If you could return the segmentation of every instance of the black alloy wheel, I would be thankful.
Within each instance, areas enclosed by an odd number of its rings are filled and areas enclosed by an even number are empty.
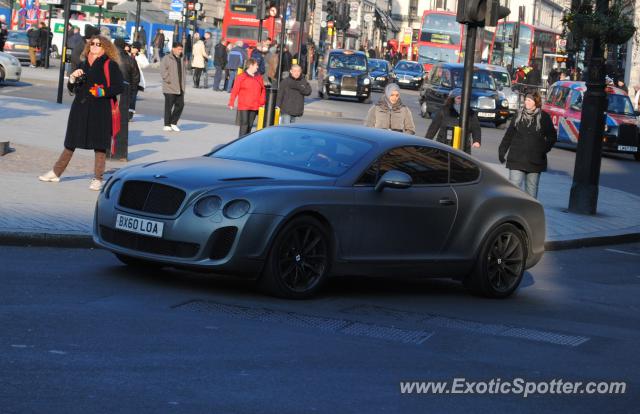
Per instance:
[[[505,298],[511,295],[518,287],[522,279],[525,269],[527,254],[526,244],[520,230],[511,224],[503,224],[493,230],[487,239],[477,260],[473,274],[466,279],[465,283],[474,294],[495,298]]]
[[[329,234],[322,224],[317,220],[309,216],[302,216],[294,219],[285,226],[277,236],[271,249],[261,280],[262,287],[269,293],[279,297],[301,299],[313,296],[325,281],[329,273],[331,262],[331,246]]]

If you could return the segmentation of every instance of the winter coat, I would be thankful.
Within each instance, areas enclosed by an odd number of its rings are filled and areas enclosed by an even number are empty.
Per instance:
[[[265,59],[263,54],[258,49],[254,49],[251,54],[250,57],[254,59],[255,59],[258,64],[258,72],[261,76],[265,74]]]
[[[244,72],[235,79],[231,93],[228,105],[233,107],[237,96],[238,100],[238,110],[258,110],[260,106],[264,105],[266,101],[266,91],[264,85],[263,78],[256,73],[253,77],[246,72]]]
[[[160,67],[160,71],[163,82],[162,88],[163,93],[179,95],[185,91],[186,85],[186,70],[183,58],[176,58],[172,52],[163,57]],[[180,81],[178,69],[178,63],[181,68],[181,83]]]
[[[29,47],[31,47],[36,48],[40,46],[40,30],[34,27],[32,27],[27,31],[28,43]]]
[[[207,65],[205,63],[208,56],[206,52],[204,41],[198,40],[194,45],[193,48],[192,67],[197,68],[203,68]]]
[[[112,128],[111,105],[110,101],[123,91],[123,79],[117,63],[110,60],[108,66],[110,77],[110,88],[107,84],[104,68],[108,56],[104,55],[94,61],[93,65],[89,65],[88,61],[82,61],[78,67],[86,73],[86,81],[82,82],[68,83],[68,88],[75,96],[69,115],[64,146],[70,149],[80,148],[85,149],[93,149],[105,151],[110,148]],[[94,97],[89,91],[97,85],[103,86],[105,95],[101,97]]]
[[[302,75],[299,79],[294,79],[290,76],[281,81],[279,88],[276,101],[276,105],[280,107],[281,113],[296,117],[302,116],[304,111],[304,97],[310,95],[312,91],[310,86],[306,79]]]
[[[141,71],[138,65],[136,58],[132,57],[133,56],[128,56],[132,68],[130,84],[132,91],[136,91],[140,89],[141,77]]]
[[[246,50],[240,47],[236,46],[227,54],[227,63],[226,67],[231,70],[237,70],[238,68],[242,68],[247,57]]]
[[[552,149],[557,139],[557,133],[550,117],[546,112],[540,111],[540,130],[537,130],[537,123],[535,118],[529,127],[523,119],[516,125],[517,116],[513,118],[499,146],[499,161],[504,162],[505,154],[507,154],[506,167],[512,170],[518,170],[530,173],[537,173],[546,171],[547,167],[547,158],[546,154]]]
[[[208,57],[212,55],[213,47],[214,49],[213,39],[211,38],[207,39],[205,39],[203,40],[205,47],[205,52],[207,56]]]
[[[292,64],[292,56],[290,52],[286,50],[284,50],[282,56],[282,73],[288,72],[291,68]]]
[[[51,32],[48,28],[44,27],[46,28],[40,28],[39,31],[39,44],[42,49],[46,48],[48,44],[50,44],[51,40],[53,36]]]
[[[164,48],[165,38],[163,33],[157,33],[154,38],[153,43],[154,48],[158,48],[160,49]]]
[[[452,146],[453,135],[450,133],[451,140],[448,139],[448,130],[452,130],[456,126],[461,127],[461,118],[457,111],[452,106],[443,106],[441,110],[437,112],[428,129],[425,137],[431,139],[436,137],[436,141]],[[481,127],[477,115],[475,111],[470,110],[469,128],[471,133],[472,141],[466,139],[464,151],[470,153],[471,141],[481,143]]]
[[[221,42],[217,44],[216,45],[214,49],[214,64],[215,66],[224,68],[227,64],[227,48]]]
[[[369,110],[365,122],[365,126],[381,129],[386,129],[409,134],[415,135],[415,126],[411,112],[408,107],[404,105],[400,99],[390,108],[385,97],[386,96],[382,96],[376,105],[372,106]]]

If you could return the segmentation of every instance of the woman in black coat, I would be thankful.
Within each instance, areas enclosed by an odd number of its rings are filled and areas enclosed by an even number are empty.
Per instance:
[[[533,197],[537,198],[540,173],[547,170],[547,154],[553,147],[557,139],[557,134],[549,115],[541,110],[542,102],[541,97],[538,92],[526,94],[524,105],[511,122],[500,144],[498,156],[501,163],[505,163],[506,154],[506,166],[509,170],[509,180],[521,189],[524,180],[525,191]]]
[[[461,98],[459,89],[450,92],[441,109],[435,115],[427,131],[425,137],[431,139],[435,137],[437,141],[450,146],[453,144],[453,128],[461,125],[460,107],[461,103]],[[472,140],[465,140],[463,150],[467,153],[471,154],[471,147],[478,148],[481,146],[481,127],[477,116],[475,112],[470,110],[470,115],[469,126]]]
[[[111,147],[112,135],[112,102],[123,90],[123,79],[118,66],[121,57],[112,42],[103,36],[93,36],[86,45],[83,54],[85,58],[74,72],[69,76],[68,89],[76,95],[70,110],[64,146],[65,148],[51,171],[39,177],[40,181],[53,182],[59,182],[61,176],[71,159],[76,148],[89,149],[95,150],[95,175],[92,180],[89,189],[97,191],[101,189],[106,159],[106,151]],[[110,80],[107,81],[107,69]]]

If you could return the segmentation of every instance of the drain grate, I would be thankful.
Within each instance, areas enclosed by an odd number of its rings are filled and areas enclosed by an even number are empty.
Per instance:
[[[211,301],[195,300],[172,307],[177,309],[201,312],[211,312],[222,313],[236,318],[266,322],[279,323],[300,327],[311,328],[352,336],[366,337],[410,344],[420,345],[432,336],[432,332],[416,330],[410,330],[345,319],[323,317],[263,308],[256,308],[244,306],[223,304]]]
[[[429,329],[440,328],[466,331],[471,333],[522,339],[559,345],[575,347],[589,341],[589,337],[562,334],[555,332],[497,324],[492,324],[447,317],[431,314],[424,314],[370,305],[357,305],[342,310],[343,313],[379,317],[391,317],[397,321],[414,321]]]

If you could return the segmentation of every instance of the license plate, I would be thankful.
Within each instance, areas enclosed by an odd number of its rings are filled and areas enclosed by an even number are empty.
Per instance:
[[[116,221],[116,228],[121,230],[160,238],[162,237],[164,223],[120,214],[117,214]]]
[[[618,151],[637,152],[638,152],[638,147],[634,146],[627,146],[619,145],[618,147]]]
[[[405,79],[400,79],[399,82],[402,83],[410,83],[410,81]]]
[[[355,91],[341,91],[341,95],[352,96],[357,96],[357,92]]]
[[[479,117],[490,118],[495,118],[495,114],[493,113],[479,112],[478,115]]]

